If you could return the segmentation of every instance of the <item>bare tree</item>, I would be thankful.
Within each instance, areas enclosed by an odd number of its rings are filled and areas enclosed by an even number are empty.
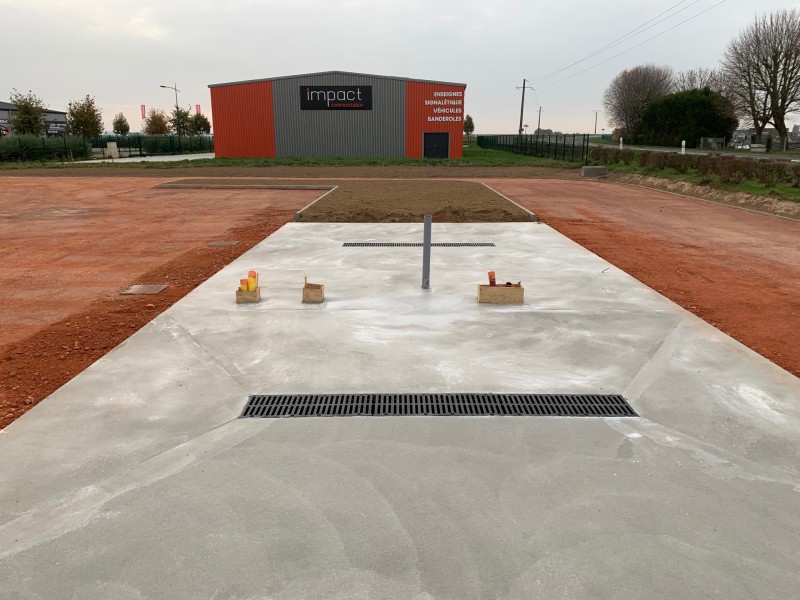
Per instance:
[[[707,87],[713,91],[722,91],[723,87],[721,73],[714,69],[702,68],[697,68],[679,72],[675,78],[675,92],[683,92],[695,89],[703,89]]]
[[[800,11],[793,9],[763,15],[742,31],[729,44],[722,61],[727,88],[736,94],[736,105],[752,121],[757,134],[761,134],[767,122],[772,123],[783,141],[787,140],[786,115],[800,110]]]
[[[671,67],[650,64],[637,66],[623,71],[616,76],[604,93],[603,98],[603,104],[609,119],[609,124],[623,130],[625,136],[635,136],[642,115],[648,104],[672,92],[674,88],[674,75]]]

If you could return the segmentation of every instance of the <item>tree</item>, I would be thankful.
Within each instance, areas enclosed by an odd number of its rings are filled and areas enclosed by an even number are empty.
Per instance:
[[[10,102],[16,105],[16,110],[13,115],[9,119],[9,123],[13,128],[17,135],[29,135],[42,136],[46,131],[46,125],[44,121],[44,114],[45,106],[42,100],[30,91],[26,95],[13,88],[10,94]]]
[[[709,88],[715,91],[722,91],[723,87],[722,80],[722,74],[717,70],[705,68],[697,68],[679,72],[675,78],[674,92],[683,92],[695,89],[700,89]]]
[[[674,77],[672,68],[668,66],[658,66],[650,64],[637,66],[623,71],[616,76],[604,93],[603,98],[603,104],[609,119],[610,124],[623,130],[625,137],[635,139],[637,130],[643,113],[649,103],[662,97],[672,92],[674,84]]]
[[[190,123],[191,118],[189,110],[180,107],[176,105],[173,109],[169,122],[174,132],[178,135],[189,135],[191,130]]]
[[[736,92],[737,108],[750,118],[759,136],[767,122],[771,122],[784,142],[788,133],[786,122],[787,114],[800,110],[800,11],[784,9],[758,18],[729,43],[722,62],[728,88]]]
[[[466,135],[470,135],[474,132],[475,128],[473,119],[471,115],[467,114],[464,119],[463,130]]]
[[[130,131],[130,127],[128,122],[125,116],[121,112],[116,114],[113,120],[112,124],[112,128],[114,133],[120,135],[127,135]]]
[[[162,109],[156,108],[151,108],[148,112],[146,118],[143,123],[143,133],[150,135],[164,135],[170,133],[170,125],[169,120],[166,114]]]
[[[701,137],[723,137],[729,139],[738,125],[733,104],[723,95],[707,87],[701,90],[694,89],[665,96],[650,103],[642,115],[640,130],[644,143],[656,145],[679,146],[684,139],[689,147],[695,147]]]
[[[66,120],[66,134],[94,138],[99,137],[103,131],[102,111],[96,105],[94,99],[87,94],[85,99],[69,102]]]
[[[209,134],[211,130],[211,124],[208,118],[200,112],[190,117],[189,124],[190,133],[194,135],[203,134],[201,133]]]

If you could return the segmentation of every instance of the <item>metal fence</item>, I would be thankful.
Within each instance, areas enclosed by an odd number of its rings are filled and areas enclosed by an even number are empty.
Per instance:
[[[486,149],[501,150],[520,154],[569,162],[586,164],[588,159],[589,141],[589,134],[572,134],[568,135],[479,135],[477,141],[478,146]]]
[[[152,136],[130,135],[128,136],[106,136],[88,140],[95,155],[100,154],[107,156],[107,148],[108,142],[115,142],[117,146],[118,157],[122,157],[176,154],[202,152],[214,152],[213,136]]]
[[[214,152],[213,136],[108,136],[92,139],[75,136],[57,136],[45,137],[21,135],[0,138],[0,162],[65,162],[109,157],[108,142],[117,142],[117,152],[115,157],[123,157],[204,152]]]

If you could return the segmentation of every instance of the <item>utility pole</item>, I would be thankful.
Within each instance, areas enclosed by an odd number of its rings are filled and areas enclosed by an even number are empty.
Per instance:
[[[525,92],[526,88],[534,90],[535,89],[526,85],[527,80],[523,78],[523,86],[520,88],[516,88],[522,90],[521,106],[520,115],[519,128],[518,132],[521,136],[523,133],[523,116],[524,112]]]
[[[597,123],[599,110],[595,110],[593,111],[595,114],[595,119],[594,134],[598,133],[597,132]]]
[[[538,112],[538,120],[536,134],[539,135],[541,130],[541,116],[542,108],[540,105]]]

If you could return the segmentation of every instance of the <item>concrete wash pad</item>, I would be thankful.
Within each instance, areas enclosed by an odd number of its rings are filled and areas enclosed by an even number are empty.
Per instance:
[[[341,247],[351,241],[421,242],[422,224],[314,224],[290,223],[220,272],[0,434],[0,598],[47,599],[267,599],[326,598],[438,599],[499,598],[791,598],[800,590],[800,381],[543,224],[433,224],[433,242],[494,242],[496,247],[432,248],[431,290],[421,290],[421,248]],[[448,417],[236,419],[250,394],[340,392],[622,393],[641,418]],[[474,297],[488,270],[525,286],[524,305],[479,305]],[[263,301],[256,305],[235,305],[234,288],[250,268],[260,271]],[[301,305],[303,276],[326,287],[324,304]]]

